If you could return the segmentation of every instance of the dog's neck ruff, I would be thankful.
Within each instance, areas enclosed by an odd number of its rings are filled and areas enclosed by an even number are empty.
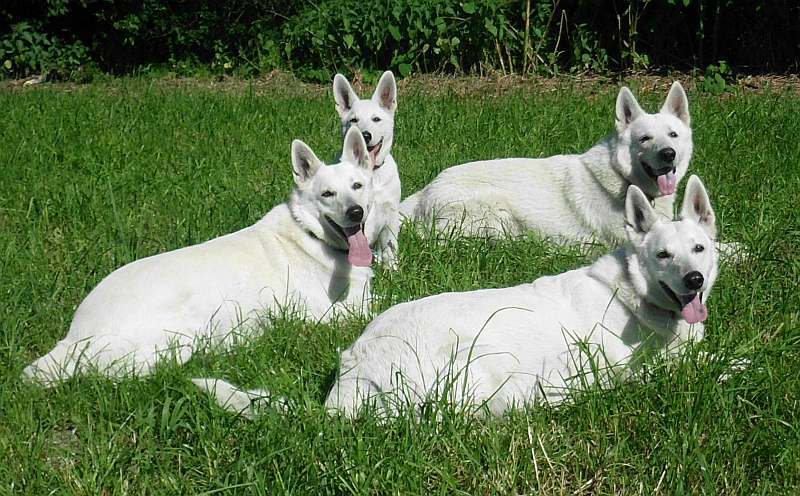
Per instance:
[[[633,184],[632,180],[621,172],[621,162],[618,154],[625,152],[621,147],[622,141],[617,133],[612,133],[585,152],[581,157],[581,161],[603,190],[610,196],[617,199],[623,204],[628,187]],[[649,193],[649,187],[641,190],[653,207],[657,198]],[[599,168],[597,164],[602,164]]]
[[[297,190],[294,190],[288,203],[289,211],[297,226],[313,238],[317,240],[322,244],[327,247],[338,252],[347,253],[348,249],[343,249],[326,241],[324,228],[317,218],[309,212],[300,206],[298,197],[301,193]]]
[[[329,248],[340,253],[347,254],[349,250],[335,246],[327,242],[322,238],[318,236],[313,231],[309,229],[305,229],[305,231],[309,236],[323,244]]]
[[[622,247],[603,257],[592,265],[598,264],[602,261],[613,264],[616,270],[590,270],[588,275],[608,286],[615,293],[615,297],[643,326],[662,336],[669,338],[678,337],[679,317],[675,311],[661,307],[647,299],[639,288],[630,269],[630,263],[638,263],[630,257],[629,247]]]

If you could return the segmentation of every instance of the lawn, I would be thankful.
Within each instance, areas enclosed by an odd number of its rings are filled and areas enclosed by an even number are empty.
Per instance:
[[[151,378],[114,383],[97,377],[77,378],[49,391],[20,382],[20,371],[65,334],[74,310],[90,289],[112,270],[135,259],[198,242],[250,225],[288,196],[291,186],[290,142],[300,137],[323,158],[332,158],[341,148],[339,125],[328,88],[281,89],[280,85],[218,89],[204,84],[170,85],[162,81],[129,79],[90,85],[0,89],[0,295],[0,454],[0,493],[55,494],[291,494],[796,494],[800,487],[800,273],[798,195],[800,184],[800,98],[796,92],[733,92],[719,97],[689,90],[696,151],[691,168],[708,186],[724,239],[743,241],[753,253],[747,263],[723,266],[709,306],[706,340],[671,363],[655,361],[646,379],[607,390],[590,389],[562,406],[538,405],[503,418],[475,419],[452,412],[418,419],[329,419],[321,405],[337,363],[337,350],[345,347],[362,331],[365,320],[350,319],[319,326],[287,315],[276,319],[257,339],[230,352],[199,353],[186,366],[164,365]],[[565,83],[499,91],[400,86],[395,152],[406,196],[426,183],[445,167],[470,160],[514,156],[536,157],[584,150],[612,130],[616,85],[575,86]],[[403,232],[398,272],[376,271],[374,311],[429,294],[517,284],[589,263],[598,252],[576,247],[557,248],[535,238],[498,242],[452,239],[437,245]],[[251,421],[226,414],[187,380],[198,375],[222,377],[248,387],[262,386],[290,398],[296,406],[288,414],[270,411]],[[748,358],[750,367],[724,381],[718,380],[728,358]],[[645,109],[655,110],[666,94],[667,86],[640,94]],[[700,352],[713,352],[719,359],[699,360]]]

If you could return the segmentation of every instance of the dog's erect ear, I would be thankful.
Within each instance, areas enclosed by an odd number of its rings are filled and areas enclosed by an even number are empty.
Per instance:
[[[385,71],[382,76],[372,96],[372,100],[378,103],[383,108],[392,114],[396,110],[397,104],[397,91],[396,82],[393,73],[390,71]]]
[[[682,121],[686,126],[690,125],[689,103],[685,92],[679,81],[675,81],[672,85],[665,101],[660,110],[661,113],[666,113],[674,115]]]
[[[306,181],[312,177],[323,164],[309,147],[303,142],[295,139],[292,143],[292,161],[294,177],[295,182],[298,186],[302,186]]]
[[[622,133],[627,128],[629,124],[643,114],[644,112],[631,92],[627,87],[622,87],[618,95],[616,103],[616,125],[618,132]]]
[[[360,131],[357,126],[351,126],[346,133],[342,154],[342,161],[346,161],[372,171],[373,166],[372,161],[369,156],[366,143]]]
[[[688,219],[696,221],[706,232],[710,238],[715,239],[716,235],[715,214],[711,205],[709,197],[705,188],[698,176],[692,175],[688,181],[684,196],[681,212],[681,219]]]
[[[342,117],[349,112],[354,104],[359,98],[350,85],[347,79],[342,74],[336,74],[334,78],[333,87],[334,98],[336,103],[336,109],[340,116]]]
[[[626,229],[629,239],[637,245],[648,231],[649,232],[658,219],[656,214],[644,193],[636,185],[629,185],[627,193],[625,206],[626,214]]]

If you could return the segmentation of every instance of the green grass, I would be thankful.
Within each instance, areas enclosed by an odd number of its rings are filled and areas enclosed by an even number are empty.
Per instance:
[[[560,407],[540,406],[495,420],[446,415],[442,419],[348,420],[327,417],[321,405],[337,361],[337,349],[349,345],[366,323],[356,319],[321,325],[280,318],[258,339],[229,353],[202,353],[185,366],[164,365],[151,378],[114,383],[93,377],[75,379],[49,391],[21,383],[18,376],[25,365],[48,350],[66,331],[76,305],[103,276],[131,260],[204,240],[247,226],[289,195],[291,184],[289,149],[292,138],[304,139],[321,157],[334,157],[341,144],[331,96],[323,92],[242,91],[222,92],[196,86],[175,88],[153,81],[123,80],[85,87],[0,90],[0,327],[0,493],[57,494],[190,494],[228,491],[246,494],[682,494],[794,494],[800,489],[800,291],[800,216],[797,212],[800,178],[800,98],[795,94],[750,94],[716,97],[690,92],[696,154],[691,170],[705,180],[722,226],[722,239],[745,241],[755,256],[745,265],[724,267],[712,297],[706,340],[683,359],[655,366],[647,379],[605,391],[590,390]],[[395,150],[406,194],[422,186],[445,167],[475,159],[512,156],[539,156],[584,150],[612,129],[615,86],[585,90],[564,87],[551,92],[513,91],[501,94],[401,93]],[[535,239],[489,243],[478,240],[454,240],[435,246],[407,232],[402,234],[399,272],[376,274],[376,310],[432,293],[516,284],[585,264],[593,256],[577,248],[555,248]],[[299,405],[288,415],[268,411],[252,422],[224,413],[187,381],[200,374],[227,378],[245,386],[263,386],[292,399]],[[752,366],[724,383],[717,380],[724,364],[697,360],[699,350],[752,360]],[[667,89],[640,98],[649,110],[659,105]]]

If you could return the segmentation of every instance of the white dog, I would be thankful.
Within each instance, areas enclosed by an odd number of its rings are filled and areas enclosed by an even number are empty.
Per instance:
[[[623,222],[626,192],[631,184],[638,186],[654,204],[660,214],[672,219],[675,188],[686,172],[691,158],[693,146],[687,97],[681,85],[674,82],[659,113],[649,114],[644,112],[628,88],[621,88],[616,101],[616,131],[586,152],[579,155],[561,155],[538,159],[502,159],[474,162],[452,167],[443,171],[426,187],[402,201],[400,209],[404,217],[425,222],[435,221],[439,228],[458,227],[466,234],[496,237],[512,236],[531,231],[562,241],[581,241],[594,238],[615,246],[625,241]]]
[[[367,402],[376,402],[379,409],[390,411],[407,404],[418,404],[444,393],[449,401],[485,404],[496,415],[544,395],[559,399],[570,384],[570,378],[587,371],[591,353],[600,365],[623,369],[646,349],[676,350],[687,340],[702,338],[709,294],[717,276],[717,253],[713,248],[715,217],[702,182],[694,175],[687,186],[680,221],[666,221],[651,208],[648,198],[635,186],[629,186],[626,203],[627,245],[597,260],[592,265],[516,287],[442,294],[394,306],[373,320],[354,344],[342,354],[340,376],[328,396],[327,406],[353,416]]]
[[[401,185],[397,165],[391,154],[394,132],[394,114],[397,107],[397,91],[395,79],[391,71],[386,71],[382,76],[371,98],[361,100],[354,91],[345,77],[338,73],[334,79],[333,90],[337,111],[341,119],[344,134],[353,126],[358,127],[364,138],[374,165],[372,210],[366,224],[366,235],[378,258],[392,268],[396,266],[397,238],[400,226],[399,208],[401,193]]]
[[[354,128],[345,137],[341,164],[326,167],[306,144],[296,139],[292,144],[292,160],[296,187],[288,202],[277,206],[253,226],[197,245],[138,260],[116,270],[100,282],[78,307],[67,336],[50,352],[27,367],[23,375],[48,385],[88,368],[112,375],[132,372],[146,374],[166,352],[173,351],[181,363],[188,360],[198,337],[206,337],[223,344],[266,312],[288,306],[295,306],[313,319],[326,319],[342,309],[361,311],[369,297],[372,255],[362,226],[370,216],[372,163],[361,134]]]
[[[652,351],[676,352],[688,341],[702,339],[708,311],[706,305],[718,272],[717,252],[713,248],[715,216],[701,180],[692,175],[686,189],[680,221],[667,221],[653,210],[647,197],[635,186],[629,186],[626,202],[627,244],[589,266],[514,287],[442,294],[396,305],[374,319],[354,344],[341,355],[340,374],[325,403],[328,408],[353,417],[368,403],[387,413],[440,398],[463,405],[484,405],[495,415],[545,396],[554,401],[560,400],[573,380],[593,382],[590,365],[606,368],[600,374],[620,373],[624,376],[634,368],[637,360]],[[270,397],[265,390],[243,391],[224,381],[213,379],[194,379],[195,385],[213,394],[222,407],[249,415],[251,403]]]

